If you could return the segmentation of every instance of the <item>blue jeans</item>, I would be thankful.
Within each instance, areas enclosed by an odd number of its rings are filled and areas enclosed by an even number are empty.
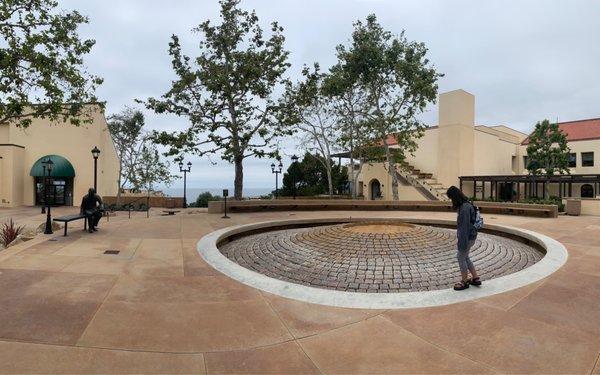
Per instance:
[[[457,253],[457,258],[459,265],[460,270],[463,274],[469,270],[474,269],[473,263],[470,259],[469,254],[470,250],[474,244],[476,240],[470,240],[466,249],[466,250],[462,251],[458,250]]]

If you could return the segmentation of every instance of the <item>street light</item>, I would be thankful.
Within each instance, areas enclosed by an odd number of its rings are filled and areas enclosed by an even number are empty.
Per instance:
[[[42,181],[43,181],[42,186],[43,191],[42,193],[45,198],[46,194],[46,163],[44,160],[42,163],[43,172]],[[44,197],[44,202],[42,205],[41,212],[42,214],[46,213],[46,204],[45,199]]]
[[[184,174],[184,197],[183,208],[187,208],[186,188],[186,177],[187,173],[191,171],[191,167],[192,163],[190,162],[187,163],[187,168],[183,168],[184,164],[182,159],[180,159],[179,164],[180,171]]]
[[[97,160],[99,156],[100,152],[100,150],[96,147],[98,146],[94,146],[94,147],[91,151],[94,161],[94,189],[96,192],[97,194]]]
[[[277,165],[278,169],[276,169],[276,166],[273,162],[271,165],[272,173],[275,174],[276,184],[275,195],[275,199],[279,198],[278,197],[278,175],[282,172],[283,165],[280,159],[278,166]]]
[[[47,210],[46,211],[47,213],[45,229],[44,234],[53,234],[52,228],[51,215],[51,208],[49,199],[48,195],[48,191],[47,184],[50,179],[51,174],[53,169],[53,161],[49,158],[48,158],[45,163],[48,174],[48,178],[46,182],[44,190],[45,194],[45,202],[47,206]]]
[[[294,171],[290,171],[291,177],[292,177],[293,187],[293,198],[295,201],[296,197],[296,189],[297,191],[296,184],[295,175]],[[293,165],[296,166],[296,162],[297,164],[299,158],[295,155],[294,154],[291,158]]]

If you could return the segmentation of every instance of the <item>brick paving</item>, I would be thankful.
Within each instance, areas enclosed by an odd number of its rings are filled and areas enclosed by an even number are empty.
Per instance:
[[[432,290],[450,288],[456,281],[459,273],[456,258],[456,237],[455,230],[440,227],[413,225],[396,230],[381,226],[346,224],[279,230],[249,235],[234,240],[221,246],[220,251],[230,259],[247,268],[276,279],[322,288],[358,292],[379,293]],[[522,242],[497,235],[480,233],[471,251],[470,256],[484,281],[516,272],[532,265],[544,257],[540,251]]]

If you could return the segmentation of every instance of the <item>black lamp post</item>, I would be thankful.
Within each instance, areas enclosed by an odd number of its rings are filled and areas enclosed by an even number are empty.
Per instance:
[[[44,198],[44,201],[42,205],[41,212],[42,214],[46,213],[46,201],[45,203],[46,197],[46,163],[44,160],[42,163],[43,172],[42,183],[42,187],[43,189],[42,194]]]
[[[282,171],[283,166],[281,161],[280,161],[277,167],[279,168],[277,169],[276,170],[276,166],[273,162],[271,165],[272,173],[275,174],[276,184],[275,195],[275,199],[279,198],[278,197],[278,175],[283,172]]]
[[[295,174],[293,171],[290,171],[292,176],[293,190],[293,198],[295,201],[296,197],[297,191],[296,185]],[[293,165],[296,166],[296,162],[297,164],[299,158],[295,155],[294,154],[291,158]]]
[[[94,161],[94,189],[96,192],[97,194],[97,160],[99,156],[100,152],[100,150],[95,146],[91,151]]]
[[[183,168],[184,164],[182,159],[180,159],[179,164],[180,171],[184,174],[184,200],[183,204],[184,208],[187,208],[186,188],[186,175],[191,171],[191,167],[192,163],[190,162],[187,163],[187,168]]]
[[[51,208],[49,199],[48,194],[48,190],[47,186],[50,179],[51,174],[53,167],[53,162],[49,157],[45,162],[48,175],[45,186],[44,190],[45,194],[45,202],[47,206],[46,214],[47,213],[45,229],[44,234],[53,234],[52,228],[51,215]]]

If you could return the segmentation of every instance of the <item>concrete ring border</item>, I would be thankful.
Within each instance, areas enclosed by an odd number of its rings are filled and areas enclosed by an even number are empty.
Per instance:
[[[556,271],[566,263],[568,256],[566,248],[559,242],[547,236],[528,230],[506,226],[486,223],[485,228],[522,237],[538,244],[547,251],[540,261],[529,267],[515,273],[486,281],[481,288],[474,287],[459,292],[449,289],[419,292],[375,293],[345,292],[301,285],[272,278],[245,268],[227,258],[216,248],[219,242],[230,236],[253,230],[295,225],[337,223],[371,221],[402,221],[416,224],[455,225],[455,221],[438,219],[399,218],[394,219],[389,218],[336,218],[300,219],[269,221],[229,227],[209,233],[197,243],[197,250],[202,258],[215,269],[237,281],[254,288],[283,297],[321,305],[350,308],[371,309],[394,309],[432,307],[457,303],[498,294],[522,287],[542,279]]]

